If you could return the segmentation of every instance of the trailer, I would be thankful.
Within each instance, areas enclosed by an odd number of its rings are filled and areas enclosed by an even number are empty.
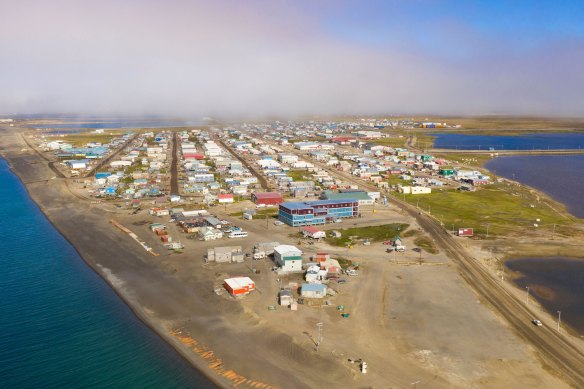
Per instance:
[[[457,235],[459,236],[466,237],[470,237],[474,236],[474,233],[473,228],[459,228],[458,231]]]

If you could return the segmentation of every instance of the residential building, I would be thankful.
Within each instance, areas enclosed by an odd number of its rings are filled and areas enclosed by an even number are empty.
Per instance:
[[[326,233],[323,231],[313,226],[304,226],[306,227],[302,227],[302,234],[306,237],[307,237],[314,239],[326,238]]]
[[[301,296],[307,298],[324,298],[326,295],[326,289],[327,291],[326,285],[318,283],[305,283],[307,284],[302,284],[301,289]]]

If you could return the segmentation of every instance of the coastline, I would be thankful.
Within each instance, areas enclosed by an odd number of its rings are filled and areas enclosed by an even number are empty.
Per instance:
[[[178,342],[172,337],[166,334],[163,327],[150,320],[141,307],[128,293],[124,293],[123,289],[113,281],[112,275],[107,273],[104,268],[93,262],[88,260],[82,254],[74,243],[51,218],[47,213],[45,208],[35,200],[31,194],[29,186],[25,184],[22,178],[14,168],[10,159],[0,152],[0,157],[6,161],[10,169],[21,183],[27,193],[28,196],[49,223],[68,243],[90,269],[108,284],[110,288],[132,312],[138,320],[151,330],[155,334],[168,344],[195,369],[218,387],[225,386],[226,382],[211,374],[206,365],[201,361],[195,358]]]
[[[220,387],[265,387],[338,387],[340,381],[347,387],[363,387],[356,374],[341,362],[341,356],[317,354],[298,342],[296,338],[265,323],[253,312],[246,311],[240,303],[214,298],[212,282],[204,275],[193,275],[194,285],[177,278],[160,266],[156,266],[152,256],[136,248],[135,243],[111,226],[101,207],[76,198],[69,190],[64,180],[51,180],[52,173],[45,163],[37,163],[40,157],[35,153],[23,154],[24,140],[14,131],[11,148],[0,147],[0,154],[11,156],[5,159],[24,185],[30,197],[60,234],[72,245],[82,258],[118,295],[137,317],[169,344],[192,365]],[[380,375],[385,386],[405,387],[414,378],[433,376],[433,387],[466,387],[452,371],[439,371],[437,366],[418,366],[409,364],[413,351],[401,326],[394,330],[384,352],[395,353],[403,362],[398,376],[389,376],[389,371],[373,371],[367,374],[367,379]],[[474,295],[464,286],[464,294],[469,296],[468,306],[476,304]],[[499,380],[517,378],[498,369]],[[444,271],[452,282],[457,275],[443,267]],[[486,320],[494,320],[485,308],[481,314]],[[515,335],[502,331],[498,336],[515,339]],[[543,374],[530,370],[525,377]],[[368,285],[369,296],[378,291]],[[505,354],[507,358],[521,358],[515,355]],[[395,368],[395,363],[383,367]],[[261,377],[261,382],[250,377]],[[417,290],[414,295],[427,291]],[[347,343],[356,340],[349,337]],[[424,347],[423,341],[417,347]],[[498,387],[491,381],[491,387]]]
[[[330,357],[308,352],[295,343],[289,335],[279,333],[270,328],[257,329],[258,323],[239,307],[234,310],[230,301],[221,302],[210,308],[204,299],[212,294],[212,283],[203,281],[200,285],[185,285],[149,263],[148,253],[136,249],[135,242],[112,226],[100,206],[88,203],[73,196],[63,179],[52,179],[54,174],[35,151],[28,147],[20,135],[19,127],[3,132],[0,154],[23,185],[28,195],[50,223],[73,247],[86,264],[105,281],[140,320],[180,354],[191,365],[218,387],[256,387],[260,388],[333,386],[337,382],[352,380],[352,374]],[[287,346],[289,350],[294,350],[295,357],[291,358],[284,353],[274,353],[270,348],[274,342]],[[254,363],[241,363],[240,351],[255,347],[255,355],[247,357]],[[301,367],[308,358],[313,366],[307,366],[303,375],[299,375],[283,362]],[[237,326],[229,323],[229,319],[246,319],[243,336]],[[318,373],[323,370],[330,370],[327,377]],[[210,325],[215,325],[222,331],[213,330]]]

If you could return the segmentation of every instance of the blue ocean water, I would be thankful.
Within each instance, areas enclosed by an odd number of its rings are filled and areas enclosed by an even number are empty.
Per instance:
[[[540,133],[515,136],[479,135],[451,134],[444,134],[439,133],[435,134],[434,148],[468,150],[531,150],[564,149],[579,149],[584,148],[584,133],[576,132],[569,133]]]
[[[193,368],[145,325],[141,323],[101,278],[86,265],[73,248],[52,226],[28,196],[26,190],[4,160],[0,159],[0,229],[2,236],[0,247],[0,388],[77,388],[81,387],[110,388],[214,388],[215,386]]]

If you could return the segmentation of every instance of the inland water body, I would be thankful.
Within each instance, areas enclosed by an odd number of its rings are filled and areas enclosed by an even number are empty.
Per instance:
[[[525,258],[508,261],[506,265],[509,269],[521,275],[514,281],[525,293],[527,299],[527,287],[529,287],[530,298],[536,298],[540,304],[546,308],[553,316],[557,317],[557,311],[561,311],[561,321],[567,323],[581,335],[584,335],[584,261],[558,257],[552,258]]]
[[[584,261],[559,257],[550,258],[523,258],[506,261],[506,267],[520,275],[515,280],[516,285],[527,292],[525,287],[530,286],[531,297],[536,299],[552,316],[557,317],[557,311],[562,311],[561,319],[584,336]],[[484,167],[497,175],[512,179],[542,191],[566,206],[570,213],[584,219],[584,155],[551,155],[535,156],[513,156],[497,157],[489,161]],[[584,148],[584,133],[561,133],[515,136],[440,135],[433,147],[442,148],[475,149],[487,149],[491,147],[508,150],[519,149],[523,150],[536,149],[577,149]]]
[[[584,133],[578,132],[572,132],[568,133],[545,133],[529,134],[517,136],[499,136],[452,134],[435,134],[434,148],[468,150],[540,150],[577,149],[584,149]]]
[[[216,388],[208,380],[185,361],[167,344],[136,318],[105,282],[86,265],[74,249],[52,226],[29,197],[23,185],[9,169],[6,162],[0,158],[0,229],[2,235],[0,253],[0,388]]]

